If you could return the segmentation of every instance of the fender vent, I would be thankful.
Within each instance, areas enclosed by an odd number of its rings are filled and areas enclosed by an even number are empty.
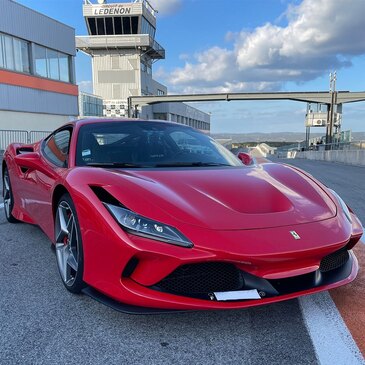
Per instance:
[[[102,202],[116,205],[117,206],[122,206],[122,204],[108,192],[102,187],[100,186],[89,185],[89,186],[94,193],[99,199]]]

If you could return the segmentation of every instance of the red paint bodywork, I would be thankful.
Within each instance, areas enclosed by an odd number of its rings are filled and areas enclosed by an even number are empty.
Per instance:
[[[73,128],[69,154],[69,168],[56,167],[43,157],[39,143],[27,146],[35,152],[17,155],[17,149],[26,146],[17,144],[10,145],[5,153],[4,160],[9,170],[14,197],[13,217],[39,226],[54,243],[55,194],[65,190],[71,195],[76,208],[82,236],[84,255],[84,282],[118,301],[139,306],[173,309],[222,309],[246,307],[279,301],[346,284],[355,278],[358,270],[356,257],[350,275],[345,279],[332,284],[267,299],[229,302],[219,302],[174,295],[153,290],[147,287],[160,281],[181,265],[211,261],[231,262],[245,272],[267,279],[285,278],[303,274],[317,270],[323,257],[351,243],[355,244],[362,236],[362,225],[353,213],[352,225],[346,218],[335,198],[323,185],[304,172],[289,166],[271,163],[234,168],[148,169],[106,169],[75,166],[76,143],[79,128],[88,123],[102,123],[102,120],[82,120],[68,124]],[[129,234],[122,229],[88,185],[101,186],[125,206],[141,215],[175,227],[193,242],[194,247],[190,249],[172,245]],[[134,257],[140,261],[130,277],[123,279],[121,275],[129,260]],[[36,164],[25,173],[21,170],[21,160],[28,159]],[[294,240],[291,233],[294,229],[300,236],[301,240]]]

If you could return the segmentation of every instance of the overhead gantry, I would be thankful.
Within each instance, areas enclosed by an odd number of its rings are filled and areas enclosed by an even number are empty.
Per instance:
[[[137,116],[138,111],[136,107],[141,106],[169,102],[201,102],[220,101],[277,100],[289,100],[302,102],[323,104],[327,105],[328,115],[326,137],[326,143],[331,143],[333,135],[333,118],[332,118],[334,107],[347,103],[365,101],[365,92],[336,91],[332,92],[325,91],[321,92],[286,92],[254,93],[227,93],[205,94],[163,95],[165,96],[132,96],[128,98],[128,116]]]

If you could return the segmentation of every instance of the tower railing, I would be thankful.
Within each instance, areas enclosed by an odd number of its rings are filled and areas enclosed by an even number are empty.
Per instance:
[[[165,57],[165,49],[148,34],[141,34],[137,35],[120,35],[80,36],[76,36],[76,47],[84,52],[89,53],[94,49],[112,49],[135,48],[140,48],[147,52],[152,58],[160,59]]]

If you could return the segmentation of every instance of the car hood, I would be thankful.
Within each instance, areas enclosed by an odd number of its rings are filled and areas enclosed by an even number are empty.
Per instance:
[[[210,168],[191,168],[131,170],[108,170],[108,174],[113,174],[112,184],[108,184],[107,189],[110,193],[128,208],[140,214],[153,219],[161,218],[160,211],[181,222],[206,228],[218,230],[230,230],[255,229],[302,224],[328,219],[336,215],[336,206],[323,189],[312,179],[301,172],[286,165],[274,164],[264,164],[250,168],[246,167]]]

